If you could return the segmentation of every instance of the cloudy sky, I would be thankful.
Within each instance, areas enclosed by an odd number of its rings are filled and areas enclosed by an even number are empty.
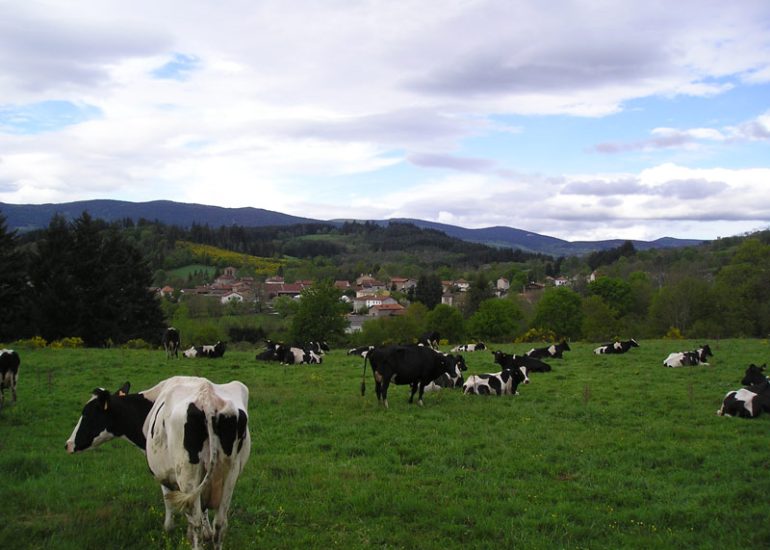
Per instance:
[[[627,0],[444,0],[437,2],[402,0],[76,0],[0,0],[0,203],[52,203],[101,198],[141,201],[165,199],[230,207],[251,206],[319,219],[413,217],[473,228],[506,225],[566,239],[689,237],[714,238],[770,227],[770,3],[766,0]]]

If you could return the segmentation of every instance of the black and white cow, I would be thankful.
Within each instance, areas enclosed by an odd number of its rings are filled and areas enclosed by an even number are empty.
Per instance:
[[[685,366],[693,366],[701,364],[708,366],[707,357],[714,356],[708,344],[706,344],[695,350],[682,352],[672,352],[663,362],[663,366],[673,368]]]
[[[418,340],[418,345],[421,345],[429,347],[433,349],[438,349],[439,346],[440,336],[439,332],[435,331],[430,331],[432,332],[427,332],[420,336]]]
[[[744,378],[740,381],[743,386],[759,385],[768,379],[765,374],[766,364],[764,364],[760,367],[752,363],[745,371]]]
[[[248,427],[248,388],[236,380],[225,384],[215,384],[204,378],[178,376],[167,379],[147,390],[130,395],[128,382],[115,394],[98,387],[83,409],[81,416],[65,446],[69,454],[92,448],[119,436],[129,440],[145,453],[150,471],[161,485],[165,508],[164,528],[168,531],[173,528],[173,514],[175,510],[184,511],[188,520],[188,536],[193,548],[198,548],[206,540],[210,540],[215,548],[220,549],[227,526],[227,515],[236,482],[250,455],[251,442]],[[213,525],[209,518],[209,510],[214,512]]]
[[[281,345],[276,347],[276,355],[279,361],[284,365],[295,364],[318,364],[322,363],[322,356],[311,350],[293,346]]]
[[[183,352],[183,356],[190,358],[219,358],[223,357],[226,348],[225,343],[219,341],[213,345],[193,346]]]
[[[485,344],[483,342],[479,342],[474,344],[465,344],[456,346],[450,350],[452,353],[461,352],[465,352],[482,351],[487,349]]]
[[[491,353],[493,354],[495,363],[499,364],[503,369],[524,368],[526,373],[533,372],[550,372],[552,369],[550,365],[538,359],[525,355],[508,354],[500,351],[496,351]]]
[[[471,375],[463,385],[463,394],[489,395],[518,395],[518,386],[523,383],[528,385],[529,381],[525,367],[515,367],[517,368],[504,369],[500,372],[494,373]]]
[[[179,330],[173,327],[168,327],[164,332],[162,338],[162,344],[165,350],[167,359],[173,356],[177,358],[179,357],[178,353],[181,342]]]
[[[445,373],[451,374],[450,360],[445,355],[426,346],[416,345],[391,345],[393,346],[377,347],[367,354],[364,360],[364,366],[361,387],[361,395],[365,395],[365,381],[367,361],[371,364],[378,401],[388,408],[387,391],[391,382],[400,385],[411,385],[409,404],[413,402],[414,395],[419,391],[418,404],[423,406],[423,396],[425,388],[429,383]]]
[[[362,357],[366,357],[369,352],[374,349],[374,346],[360,346],[355,348],[348,349],[347,355],[357,355]]]
[[[274,342],[268,339],[266,342],[266,346],[265,350],[261,352],[256,355],[256,360],[269,361],[280,361],[277,351],[281,346],[284,346],[284,344],[279,342]]]
[[[595,354],[599,355],[604,354],[621,354],[626,352],[633,347],[639,347],[639,344],[633,339],[625,341],[616,341],[612,343],[608,343],[598,347],[593,350]]]
[[[20,358],[18,354],[15,350],[3,349],[0,352],[0,410],[3,407],[5,398],[5,388],[11,389],[12,399],[14,403],[17,399],[17,388],[18,374],[20,363]]]
[[[770,382],[766,379],[760,383],[752,385],[741,389],[728,392],[724,397],[722,405],[717,411],[717,415],[722,416],[736,416],[744,418],[755,418],[763,412],[770,412]]]
[[[320,356],[326,352],[330,351],[330,347],[326,341],[312,341],[301,347],[307,350],[315,353]]]
[[[528,351],[526,355],[537,359],[542,358],[563,358],[563,351],[572,351],[565,339],[561,341],[563,342],[545,347],[537,348],[533,348]]]
[[[462,372],[467,371],[467,366],[462,355],[455,355],[445,354],[450,364],[450,370],[435,379],[425,386],[425,392],[436,391],[446,388],[457,388],[462,387],[464,380]]]

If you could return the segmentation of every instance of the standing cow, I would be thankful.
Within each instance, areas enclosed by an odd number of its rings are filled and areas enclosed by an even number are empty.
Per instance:
[[[173,356],[177,358],[180,356],[178,354],[181,343],[180,334],[179,330],[173,327],[168,327],[164,332],[162,338],[162,344],[165,350],[167,359]]]
[[[400,385],[411,385],[409,404],[413,402],[414,395],[419,391],[418,404],[423,406],[423,398],[425,387],[431,382],[445,373],[451,374],[450,362],[445,355],[429,347],[417,345],[395,345],[373,349],[365,358],[361,390],[362,397],[365,393],[365,381],[367,361],[371,364],[378,401],[388,408],[387,392],[390,382]]]
[[[167,531],[173,529],[173,511],[184,511],[188,520],[188,536],[193,548],[198,549],[204,540],[211,540],[215,549],[221,548],[228,521],[227,515],[235,484],[249,457],[251,444],[248,428],[248,387],[237,381],[217,385],[204,378],[179,376],[170,378],[143,392],[130,395],[128,382],[114,394],[98,387],[84,407],[80,418],[65,446],[69,454],[95,447],[115,437],[125,437],[145,453],[149,469],[160,484],[164,496],[165,516],[164,526]],[[214,511],[214,522],[210,523],[208,510]]]
[[[17,393],[16,389],[17,385],[20,362],[20,357],[16,351],[8,349],[2,349],[0,352],[0,410],[3,407],[5,398],[5,389],[8,388],[11,390],[13,403],[17,401]]]

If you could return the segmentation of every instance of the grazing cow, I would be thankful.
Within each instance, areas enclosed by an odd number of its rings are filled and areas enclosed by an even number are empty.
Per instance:
[[[744,378],[741,380],[741,384],[745,386],[758,385],[766,381],[768,379],[765,375],[766,364],[764,364],[760,367],[752,363],[745,372]]]
[[[438,349],[440,338],[440,334],[435,331],[424,333],[418,340],[418,345],[421,345],[429,347],[433,349]]]
[[[594,349],[594,353],[598,355],[603,354],[619,354],[627,352],[632,347],[639,347],[639,344],[633,339],[625,341],[616,341],[612,343],[608,343]]]
[[[475,344],[467,344],[459,345],[451,349],[451,353],[461,352],[465,352],[482,351],[486,349],[486,345],[483,342],[479,342]]]
[[[724,397],[722,406],[717,411],[717,415],[722,416],[738,416],[744,418],[755,418],[763,412],[770,412],[770,382],[766,379],[759,384],[752,385],[748,387],[728,392]]]
[[[179,357],[178,352],[181,344],[179,330],[173,327],[168,327],[164,332],[162,338],[162,344],[166,353],[167,359],[173,356],[177,358]]]
[[[501,372],[475,375],[471,375],[463,385],[463,394],[489,395],[518,395],[518,387],[521,383],[528,384],[529,380],[524,367],[516,367],[514,368],[504,368]]]
[[[365,380],[367,362],[371,362],[371,367],[375,382],[376,395],[379,401],[388,409],[387,391],[391,381],[398,385],[411,385],[410,404],[419,388],[418,404],[423,406],[423,396],[425,388],[429,383],[445,373],[451,374],[450,360],[443,354],[425,346],[416,345],[393,345],[375,348],[364,359],[364,367],[360,394],[365,395]]]
[[[464,381],[462,372],[468,370],[463,356],[459,354],[455,356],[445,354],[450,364],[450,370],[435,379],[425,386],[425,392],[441,390],[443,388],[457,388],[462,387]]]
[[[499,364],[503,369],[524,368],[526,373],[533,372],[550,372],[552,369],[550,365],[538,359],[525,355],[508,354],[500,351],[493,352],[495,363]]]
[[[709,346],[706,344],[695,350],[683,352],[673,352],[663,361],[663,366],[672,368],[684,366],[693,366],[701,364],[708,366],[707,357],[713,355]]]
[[[10,387],[13,403],[17,400],[17,389],[18,374],[20,363],[20,357],[16,351],[8,349],[2,349],[0,352],[0,410],[3,407],[5,398],[5,389]]]
[[[184,511],[188,520],[188,536],[193,548],[199,548],[203,540],[211,540],[215,549],[220,549],[227,525],[227,515],[235,484],[249,457],[251,444],[248,426],[248,388],[236,380],[225,384],[215,384],[204,378],[178,376],[170,378],[143,392],[130,395],[128,382],[115,395],[102,388],[95,389],[92,397],[85,405],[79,420],[66,444],[67,453],[74,453],[95,447],[115,437],[125,437],[145,453],[150,471],[161,485],[165,508],[164,528],[168,531],[173,528],[173,511]],[[214,511],[214,522],[210,523],[208,510]]]
[[[562,359],[564,351],[572,351],[565,339],[561,343],[552,345],[547,347],[535,348],[530,349],[525,355],[538,359],[541,358],[557,358]]]
[[[347,355],[358,355],[362,357],[366,357],[369,352],[374,349],[374,346],[360,346],[355,348],[348,350]]]
[[[207,358],[218,358],[223,357],[226,348],[225,343],[219,341],[213,345],[194,346],[183,352],[183,356],[190,358],[200,357]]]

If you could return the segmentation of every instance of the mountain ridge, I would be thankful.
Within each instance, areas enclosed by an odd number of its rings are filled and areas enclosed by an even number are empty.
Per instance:
[[[230,208],[165,200],[134,202],[109,199],[97,199],[65,203],[29,204],[0,203],[0,212],[6,219],[7,229],[24,232],[46,228],[54,215],[59,214],[71,221],[87,211],[92,217],[112,222],[124,219],[157,221],[170,225],[188,227],[195,223],[213,227],[237,225],[248,227],[277,226],[314,223],[340,225],[346,221],[371,222],[382,224],[394,222],[410,223],[421,228],[434,229],[463,240],[500,247],[507,247],[556,256],[569,255],[580,255],[616,247],[628,239],[613,239],[597,241],[569,241],[508,226],[496,226],[474,229],[410,218],[395,218],[387,220],[350,219],[322,220],[300,217],[255,207]],[[703,240],[663,237],[652,241],[630,240],[638,250],[694,246],[707,241]]]

